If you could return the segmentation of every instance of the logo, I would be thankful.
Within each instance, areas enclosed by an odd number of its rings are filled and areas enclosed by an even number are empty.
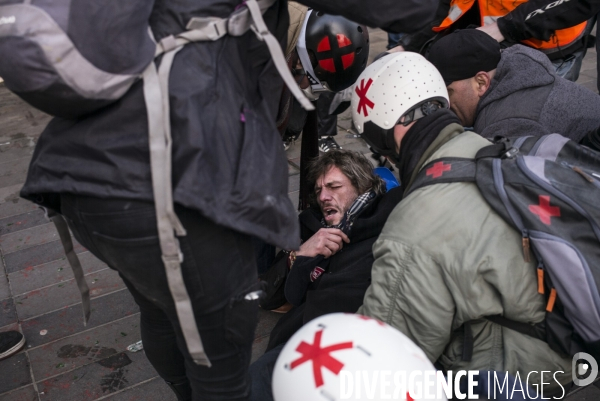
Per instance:
[[[575,385],[583,387],[592,384],[597,377],[599,372],[597,361],[589,354],[582,352],[575,354],[572,360],[572,378]]]
[[[568,2],[570,0],[558,0],[549,4],[543,8],[538,9],[528,14],[525,20],[526,21],[535,16],[539,14],[543,14],[544,12],[548,10],[564,3]]]
[[[345,70],[351,66],[354,62],[355,54],[351,47],[352,43],[350,39],[342,34],[337,34],[335,40],[331,40],[328,36],[323,37],[317,46],[317,58],[320,67],[326,71],[333,73]],[[334,55],[339,54],[341,53],[340,57],[334,60]],[[332,50],[332,42],[337,47]],[[348,49],[342,51],[340,50],[346,48]]]
[[[0,17],[0,25],[14,24],[16,22],[16,18],[15,16],[11,16],[9,17]]]
[[[310,276],[311,282],[313,282],[319,278],[325,270],[322,268],[317,266],[317,267],[313,268],[315,269],[311,272]]]

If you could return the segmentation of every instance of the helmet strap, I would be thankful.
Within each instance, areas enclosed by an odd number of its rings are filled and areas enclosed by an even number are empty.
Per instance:
[[[327,89],[317,77],[313,69],[307,49],[306,44],[306,30],[309,19],[313,10],[310,8],[306,14],[296,47],[301,63],[306,73],[312,93],[318,95],[319,92],[327,91]]]

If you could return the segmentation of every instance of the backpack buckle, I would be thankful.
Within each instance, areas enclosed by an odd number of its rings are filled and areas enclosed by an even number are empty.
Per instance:
[[[512,159],[514,158],[518,155],[519,151],[520,150],[514,147],[510,147],[506,152],[502,154],[501,158],[504,159]]]

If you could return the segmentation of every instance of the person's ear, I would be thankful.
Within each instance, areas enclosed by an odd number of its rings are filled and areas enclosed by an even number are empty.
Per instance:
[[[475,75],[476,90],[479,97],[482,97],[488,89],[490,87],[492,78],[491,77],[489,73],[483,71],[479,72]]]

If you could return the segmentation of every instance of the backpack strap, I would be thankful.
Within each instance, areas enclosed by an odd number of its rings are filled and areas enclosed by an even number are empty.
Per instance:
[[[164,38],[157,44],[156,56],[169,52],[193,42],[218,40],[227,34],[234,36],[241,36],[251,29],[261,41],[264,41],[268,48],[275,66],[287,87],[305,110],[314,110],[314,107],[302,92],[291,74],[279,43],[268,29],[262,17],[263,13],[278,0],[245,0],[229,18],[207,17],[195,17],[191,19],[187,26],[188,31],[183,32],[175,36],[171,35]]]
[[[57,230],[67,258],[72,270],[81,295],[84,321],[84,326],[86,326],[91,314],[90,303],[90,297],[89,288],[85,279],[81,264],[74,250],[73,244],[67,224],[62,215],[59,214],[49,209],[41,208],[46,211],[47,216],[52,220]]]
[[[420,171],[405,196],[420,188],[430,185],[446,183],[461,182],[475,182],[476,166],[475,160],[467,158],[449,157],[434,160],[425,165]]]
[[[165,266],[168,284],[174,303],[187,348],[195,363],[209,367],[212,365],[205,352],[195,319],[192,304],[184,282],[181,267],[183,256],[176,236],[185,236],[186,232],[174,210],[172,180],[172,145],[169,98],[169,79],[171,67],[176,55],[186,44],[201,41],[216,41],[230,31],[238,36],[251,29],[267,44],[275,65],[293,94],[306,109],[315,108],[302,93],[292,76],[278,41],[269,31],[261,15],[277,0],[259,0],[261,5],[255,0],[246,0],[246,9],[234,12],[235,18],[222,19],[213,17],[192,19],[188,25],[192,29],[175,36],[164,37],[157,45],[156,55],[163,55],[158,71],[154,62],[150,63],[143,74],[144,96],[147,112],[149,136],[151,172],[159,238],[163,262]]]
[[[510,329],[529,336],[538,339],[542,341],[547,342],[546,337],[545,324],[543,323],[531,324],[512,320],[500,315],[495,315],[484,317],[488,320],[499,325]]]

